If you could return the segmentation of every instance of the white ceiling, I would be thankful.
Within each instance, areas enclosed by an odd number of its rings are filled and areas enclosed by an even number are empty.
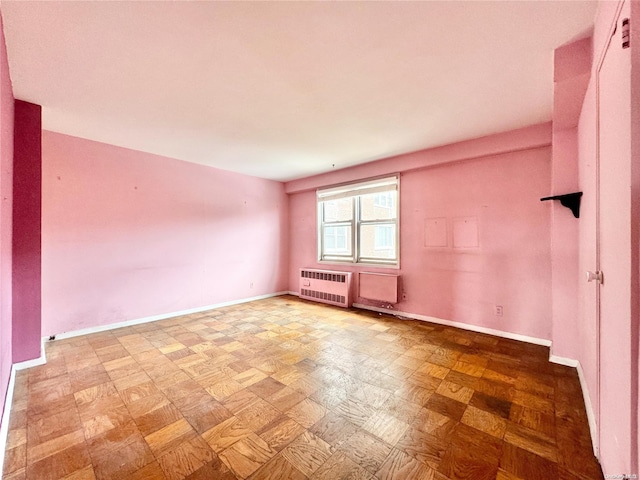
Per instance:
[[[64,2],[1,1],[1,6],[15,97],[43,105],[43,128],[50,130],[272,179],[288,180],[364,162],[552,120],[553,49],[586,34],[594,21],[595,1],[343,2]]]

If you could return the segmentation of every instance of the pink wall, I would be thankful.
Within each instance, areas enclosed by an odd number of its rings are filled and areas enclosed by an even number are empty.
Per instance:
[[[629,56],[631,60],[630,99],[630,145],[631,197],[631,216],[630,220],[631,238],[631,293],[630,304],[631,316],[629,326],[630,359],[631,363],[629,370],[630,376],[630,390],[631,394],[630,403],[630,443],[631,469],[635,472],[640,472],[640,421],[639,416],[640,398],[638,391],[640,384],[640,364],[639,360],[640,334],[640,50],[640,29],[636,23],[631,27],[633,38]],[[640,4],[638,0],[631,1],[628,11],[634,19],[640,18]]]
[[[493,152],[503,143],[516,151],[410,171],[402,173],[400,187],[401,263],[402,289],[407,298],[396,305],[398,311],[430,316],[549,340],[551,334],[550,247],[550,206],[538,200],[550,192],[551,152],[548,146],[517,151],[522,131],[494,137]],[[388,269],[317,264],[315,190],[308,190],[290,195],[290,239],[289,290],[298,291],[298,269],[302,267],[331,268],[354,271],[396,271]],[[453,248],[451,236],[452,220],[462,217],[476,217],[480,239],[478,248]],[[432,218],[446,218],[448,226],[448,247],[425,247],[425,221]],[[395,169],[407,161],[401,157],[373,163],[370,173],[362,165],[356,170],[364,178]],[[343,171],[343,179],[335,172],[327,179],[335,183],[353,179],[353,169]],[[427,162],[433,152],[425,151],[410,155],[414,163]],[[465,156],[475,157],[472,142],[464,142]],[[305,185],[320,185],[327,177],[305,179]],[[479,152],[491,144],[491,137],[478,140]],[[504,306],[504,316],[496,316],[494,308],[496,304]],[[299,187],[300,180],[286,185],[290,191]]]
[[[420,151],[384,159],[331,172],[291,181],[285,184],[286,193],[294,193],[316,188],[320,186],[336,184],[343,182],[356,181],[363,178],[413,170],[458,161],[484,157],[501,153],[517,151],[550,145],[552,136],[551,123],[544,123],[515,130]]]
[[[640,23],[634,20],[631,24],[631,33],[634,53],[631,57],[631,130],[632,134],[631,145],[632,164],[633,186],[633,198],[632,203],[636,208],[632,225],[637,236],[640,228],[640,221],[637,216],[637,209],[640,204],[640,166],[638,160],[640,156],[640,128],[640,55],[638,49],[640,34]],[[637,399],[632,406],[632,416],[635,420],[635,433],[636,447],[635,451],[636,471],[640,470],[640,332],[640,316],[637,312],[640,307],[640,296],[637,289],[632,299],[636,314],[632,318],[632,331],[637,336],[634,343],[632,334],[632,359],[635,369],[635,374],[632,370],[632,381],[635,381],[635,388],[632,387]],[[631,4],[631,14],[635,19],[640,18],[640,2],[636,1]],[[634,246],[636,253],[640,254],[640,242]],[[640,275],[640,264],[635,274]]]
[[[46,131],[43,138],[43,334],[47,335],[199,307],[287,290],[288,201],[283,184]]]
[[[621,65],[603,70],[598,83],[598,68],[610,38],[616,13],[622,2],[600,2],[595,24],[592,73],[578,127],[578,140],[580,189],[584,191],[583,206],[579,229],[579,275],[596,268],[596,230],[598,171],[598,156],[600,151],[600,203],[605,206],[605,216],[600,225],[600,239],[606,239],[606,248],[613,253],[614,261],[602,266],[606,278],[601,294],[607,296],[604,304],[596,304],[597,284],[579,281],[579,320],[577,358],[583,367],[591,399],[598,422],[599,456],[605,475],[620,475],[626,473],[638,473],[638,313],[640,222],[640,169],[638,159],[640,82],[633,82],[627,77],[637,78],[640,73],[638,66],[638,35],[631,37],[632,47],[626,52],[620,48],[620,27],[611,42],[608,58],[624,58]],[[632,8],[640,14],[637,2],[626,2],[624,9]],[[612,132],[619,137],[612,145],[610,124],[616,125]],[[618,128],[618,121],[631,122],[623,128]],[[619,19],[630,16],[627,9]],[[596,313],[599,308],[601,312],[599,325]],[[635,145],[636,149],[628,156],[628,150]],[[600,346],[597,340],[600,331]],[[631,105],[631,117],[628,110]]]
[[[554,52],[554,87],[552,180],[551,193],[555,195],[579,191],[578,152],[578,121],[589,79],[592,57],[591,45],[593,40],[589,37],[560,47]],[[579,346],[575,341],[578,330],[578,298],[576,294],[580,280],[578,244],[580,219],[575,219],[571,211],[557,202],[552,203],[551,250],[552,276],[552,354],[562,357],[576,359],[579,351]]]
[[[13,174],[13,140],[14,118],[14,101],[8,63],[1,14],[0,16],[0,200],[0,347],[0,405],[4,406],[4,402],[10,374],[12,361],[12,289],[11,285],[12,259],[12,214],[13,202],[12,198]]]
[[[41,157],[41,106],[16,99],[14,118],[13,218],[13,267],[12,290],[13,325],[12,330],[14,363],[39,358],[41,351],[41,204],[42,200],[41,189],[42,166]]]
[[[579,223],[579,267],[578,274],[581,278],[578,284],[578,328],[576,338],[577,354],[575,358],[581,362],[594,413],[599,409],[597,377],[598,373],[597,358],[596,285],[584,281],[585,272],[595,270],[596,247],[595,243],[596,221],[596,188],[595,184],[596,172],[595,158],[596,152],[595,130],[596,126],[595,97],[595,85],[591,82],[586,94],[578,128],[579,174],[579,189],[584,192],[581,204],[581,217]]]
[[[552,208],[551,251],[552,275],[552,316],[553,320],[552,335],[552,353],[557,356],[574,359],[577,357],[578,349],[575,339],[578,329],[578,299],[576,295],[578,283],[582,278],[579,274],[578,242],[579,224],[581,220],[574,217],[572,212],[557,201],[553,201]],[[578,184],[578,151],[577,128],[554,131],[551,194],[555,195],[579,191]]]
[[[592,37],[587,37],[564,45],[556,49],[554,53],[554,93],[553,126],[554,130],[559,131],[564,129],[576,127],[578,122],[586,90],[589,82],[592,59]]]

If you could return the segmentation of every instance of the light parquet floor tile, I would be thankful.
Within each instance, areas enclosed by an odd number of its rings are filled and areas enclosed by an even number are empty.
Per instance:
[[[50,342],[46,344],[48,364],[17,372],[4,463],[3,480],[51,479],[82,480],[126,479],[165,480],[217,479],[222,480],[416,479],[437,480],[603,479],[593,454],[577,371],[548,363],[548,348],[423,322],[402,320],[386,315],[329,307],[284,296],[94,334]]]

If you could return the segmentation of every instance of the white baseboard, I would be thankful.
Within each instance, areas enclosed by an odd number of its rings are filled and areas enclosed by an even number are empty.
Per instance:
[[[581,363],[577,360],[572,359],[555,355],[550,355],[549,361],[554,363],[576,368],[580,383],[591,436],[592,444],[594,455],[598,458],[599,452],[597,436],[597,426],[595,413],[592,405],[588,387]]]
[[[127,326],[151,322],[193,313],[198,313],[204,311],[263,299],[288,294],[289,292],[284,291],[210,305],[202,307],[126,321],[107,325],[99,326],[57,334],[56,339],[70,338],[88,334],[120,328]],[[3,471],[4,458],[6,450],[7,441],[11,410],[15,385],[15,377],[17,371],[36,366],[46,364],[46,357],[45,344],[48,340],[48,337],[42,337],[41,342],[41,352],[39,358],[13,364],[11,368],[9,383],[7,389],[2,417],[0,420],[0,472]]]
[[[161,320],[170,318],[249,302],[284,295],[300,296],[298,292],[288,291],[284,291],[247,298],[153,316],[57,334],[56,339],[70,338],[78,336]],[[544,339],[483,327],[427,316],[354,303],[352,307],[398,316],[454,327],[479,333],[484,333],[504,338],[521,341],[544,346],[551,346],[551,341]],[[12,365],[11,371],[0,427],[0,472],[3,472],[4,454],[6,448],[9,422],[15,384],[16,371],[46,363],[45,343],[49,337],[42,337],[41,354],[39,358]],[[583,371],[579,361],[554,355],[550,355],[551,362],[577,368],[585,404],[591,435],[594,453],[598,458],[598,451],[596,438],[597,430],[594,412]]]
[[[454,327],[470,331],[489,334],[500,337],[551,347],[552,342],[549,340],[482,327],[422,315],[403,312],[361,304],[354,303],[353,307],[369,310],[396,316],[400,316]],[[582,367],[579,361],[574,359],[554,355],[550,355],[549,360],[550,362],[576,368],[578,373],[590,430],[594,454],[598,459],[597,430],[596,419],[587,384]]]
[[[5,455],[8,436],[11,408],[13,401],[13,396],[15,384],[16,368],[12,364],[9,381],[7,388],[2,416],[0,426],[0,472],[3,472]]]
[[[552,342],[548,340],[504,331],[458,322],[423,315],[404,312],[355,303],[354,302],[353,307],[374,311],[391,315],[405,317],[458,328],[479,333],[483,333],[514,340],[550,347]]]
[[[174,312],[135,319],[77,330],[55,334],[55,340],[75,337],[105,331],[136,325],[152,322],[189,314],[198,313],[205,311],[259,300],[288,294],[290,292],[284,291],[241,299],[225,302]],[[48,336],[43,339],[49,340]]]
[[[559,356],[551,354],[549,357],[549,362],[558,364],[575,368],[577,368],[579,364],[579,361],[569,358]]]
[[[584,373],[580,362],[577,362],[577,369],[581,387],[591,436],[594,455],[599,459],[598,432],[595,412],[592,405],[588,387]]]
[[[3,470],[5,453],[6,449],[11,410],[13,404],[13,400],[15,385],[15,379],[17,371],[36,366],[46,364],[45,339],[41,338],[41,350],[39,358],[16,363],[11,366],[10,376],[5,398],[3,412],[0,422],[0,472],[4,471]]]

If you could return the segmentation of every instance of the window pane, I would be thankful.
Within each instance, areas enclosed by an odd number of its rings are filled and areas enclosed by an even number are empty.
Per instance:
[[[353,198],[343,198],[345,199],[340,199],[323,202],[323,218],[324,222],[348,221],[352,219],[353,215]]]
[[[351,225],[346,225],[344,226],[324,226],[324,250],[323,255],[351,255]]]
[[[361,219],[365,221],[376,220],[384,220],[396,218],[396,202],[397,192],[393,191],[389,192],[382,192],[373,194],[363,195],[360,198]]]
[[[386,225],[362,225],[360,232],[360,257],[375,259],[396,259],[396,225]]]

